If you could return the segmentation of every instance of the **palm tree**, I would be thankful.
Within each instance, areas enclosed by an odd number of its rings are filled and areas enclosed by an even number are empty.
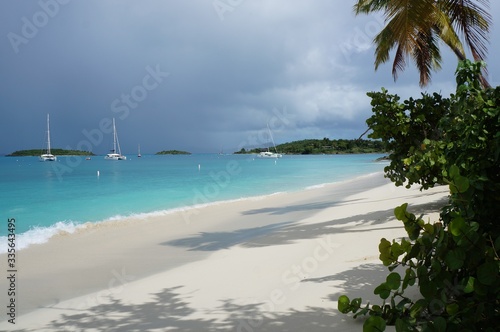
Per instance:
[[[457,31],[459,32],[475,61],[484,61],[486,57],[489,27],[492,17],[485,11],[489,4],[489,0],[357,0],[354,8],[355,14],[383,11],[385,16],[386,26],[373,40],[376,45],[375,58],[375,69],[389,60],[389,52],[396,48],[392,70],[393,78],[397,79],[399,73],[405,69],[409,56],[413,59],[420,73],[420,85],[425,86],[430,82],[431,72],[441,68],[441,54],[438,43],[441,41],[451,48],[460,61],[466,59],[466,53]],[[489,84],[483,76],[482,83],[484,87],[489,87]]]

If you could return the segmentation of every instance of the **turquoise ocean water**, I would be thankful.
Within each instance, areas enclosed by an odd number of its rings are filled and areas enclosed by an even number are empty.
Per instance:
[[[359,176],[382,171],[386,163],[374,162],[380,155],[375,154],[355,155],[328,155],[298,156],[286,155],[279,159],[262,159],[252,155],[193,154],[168,156],[144,155],[140,158],[129,156],[127,161],[114,161],[104,160],[103,156],[95,156],[90,160],[80,157],[59,157],[57,162],[39,162],[37,157],[0,157],[0,209],[3,220],[0,225],[0,253],[5,252],[7,247],[6,228],[8,218],[15,218],[18,250],[32,243],[42,243],[60,230],[72,232],[79,225],[89,222],[104,222],[110,220],[119,220],[126,217],[162,213],[201,204],[212,204],[218,202],[299,190],[313,186],[342,181]]]

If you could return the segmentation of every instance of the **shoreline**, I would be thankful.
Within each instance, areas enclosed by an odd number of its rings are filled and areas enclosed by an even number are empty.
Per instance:
[[[335,182],[330,182],[313,185],[289,191],[280,191],[268,194],[215,201],[201,204],[189,205],[148,212],[140,212],[125,216],[121,215],[116,215],[103,220],[82,222],[74,221],[59,221],[50,226],[36,227],[17,235],[17,251],[24,250],[30,246],[47,243],[54,237],[61,233],[73,234],[89,227],[98,227],[102,224],[121,222],[128,222],[139,219],[145,219],[165,216],[180,212],[184,215],[189,215],[191,211],[206,207],[249,200],[259,200],[276,195],[301,192],[333,185],[383,174],[382,172],[374,172],[348,179]],[[7,236],[0,236],[0,255],[7,252]]]
[[[118,318],[137,314],[135,309],[162,306],[164,313],[155,312],[152,316],[143,317],[144,322],[159,330],[169,327],[181,329],[184,323],[193,330],[206,330],[207,324],[222,330],[248,329],[281,330],[274,322],[294,320],[290,312],[295,312],[299,321],[301,316],[322,320],[330,328],[352,318],[336,313],[336,298],[328,295],[351,278],[333,276],[358,270],[363,274],[381,272],[377,246],[381,237],[402,236],[405,230],[392,216],[393,208],[407,201],[416,214],[435,210],[443,203],[448,191],[442,187],[423,192],[396,187],[378,173],[310,189],[209,205],[164,215],[96,224],[70,234],[59,234],[48,242],[23,249],[19,254],[19,288],[17,325],[12,326],[1,317],[0,329],[16,329],[58,331],[57,324],[84,329],[86,317],[98,318],[92,326],[97,332],[107,323],[98,310],[120,313],[114,318],[124,324],[139,324],[133,319]],[[0,290],[5,289],[7,280],[0,280]],[[350,322],[347,327],[359,326],[359,322]],[[327,330],[326,326],[316,328],[311,331]],[[0,259],[4,265],[6,255],[2,253]],[[183,313],[180,318],[176,316],[180,309]],[[319,308],[311,313],[309,307]]]

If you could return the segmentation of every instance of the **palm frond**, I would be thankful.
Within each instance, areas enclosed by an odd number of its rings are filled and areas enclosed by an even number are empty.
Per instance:
[[[453,27],[449,18],[443,11],[437,10],[435,13],[435,24],[433,28],[440,38],[446,45],[450,47],[460,60],[464,60],[466,57],[463,45],[460,40]]]
[[[377,70],[380,65],[388,61],[390,57],[390,51],[395,47],[396,41],[393,35],[393,31],[389,25],[388,25],[374,38],[374,42],[376,46],[375,55],[375,70]]]
[[[443,2],[443,9],[450,18],[450,20],[456,30],[461,32],[470,50],[475,61],[482,61],[486,59],[487,52],[489,27],[492,21],[491,15],[488,13],[489,1],[485,0],[448,0]]]
[[[355,14],[383,11],[386,25],[374,40],[376,46],[375,55],[375,69],[389,60],[391,51],[396,48],[392,70],[393,77],[397,79],[399,72],[403,71],[407,64],[407,57],[411,57],[420,72],[420,84],[425,86],[430,80],[431,72],[441,68],[441,57],[437,41],[441,40],[450,47],[460,60],[466,59],[465,44],[475,60],[485,60],[487,52],[489,27],[491,23],[491,16],[487,11],[489,0],[357,0],[354,8]],[[483,78],[483,86],[489,86],[488,82]]]
[[[397,80],[399,72],[405,71],[404,70],[406,66],[406,59],[408,58],[408,54],[405,51],[401,44],[400,44],[397,49],[395,53],[394,58],[392,70],[392,74],[395,81]]]
[[[391,0],[358,0],[356,4],[353,7],[354,12],[357,14],[363,13],[366,14],[383,10]]]
[[[425,86],[430,83],[431,79],[431,72],[441,69],[441,56],[438,44],[438,37],[435,33],[427,34],[422,33],[419,38],[416,47],[411,54],[414,61],[420,74],[420,78],[419,83],[421,87]]]

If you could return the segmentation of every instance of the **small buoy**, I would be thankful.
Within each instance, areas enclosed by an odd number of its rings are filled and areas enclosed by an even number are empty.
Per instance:
[[[100,171],[98,169],[97,174],[98,178],[100,175]]]

